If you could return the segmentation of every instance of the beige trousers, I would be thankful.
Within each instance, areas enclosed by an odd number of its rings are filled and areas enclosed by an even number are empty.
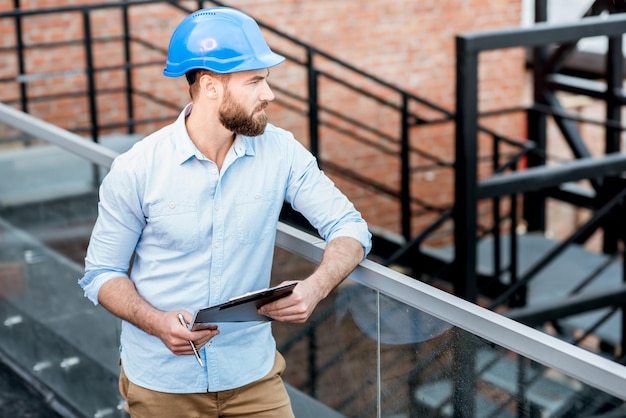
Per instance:
[[[264,378],[239,388],[217,392],[182,394],[163,393],[150,390],[136,385],[129,381],[121,366],[119,382],[119,389],[121,394],[126,401],[125,409],[130,413],[132,418],[210,418],[227,417],[294,418],[289,398],[281,376],[285,368],[285,361],[281,354],[277,352],[273,369]]]

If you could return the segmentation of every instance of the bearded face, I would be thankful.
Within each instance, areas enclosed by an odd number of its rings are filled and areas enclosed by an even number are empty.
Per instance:
[[[224,100],[219,110],[219,117],[220,121],[225,128],[237,134],[251,137],[261,135],[264,131],[267,124],[268,117],[264,112],[256,113],[268,106],[268,102],[263,102],[252,110],[252,112],[248,112],[241,103],[234,98],[228,88],[225,88]]]

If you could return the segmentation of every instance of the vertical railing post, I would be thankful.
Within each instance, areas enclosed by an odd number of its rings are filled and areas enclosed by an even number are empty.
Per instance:
[[[15,15],[15,33],[18,70],[18,76],[17,78],[19,86],[20,96],[20,104],[22,112],[28,113],[28,99],[25,81],[20,81],[20,79],[25,73],[24,46],[22,34],[23,34],[22,21],[22,15]],[[14,9],[19,10],[21,9],[20,0],[14,0]]]
[[[99,127],[98,123],[97,106],[96,96],[95,75],[95,71],[93,55],[93,47],[89,9],[82,9],[84,35],[85,61],[85,70],[87,82],[87,97],[89,106],[90,124],[90,131],[93,142],[98,142]]]
[[[531,406],[527,396],[527,370],[531,368],[530,360],[522,356],[518,356],[517,363],[517,416],[521,418],[530,417],[531,415]]]
[[[409,130],[409,125],[408,94],[403,91],[402,96],[401,134],[401,222],[402,234],[407,242],[412,238],[411,224],[411,206],[410,175]]]
[[[314,66],[313,50],[307,47],[308,92],[309,106],[309,145],[311,153],[319,158],[319,115],[318,92],[318,74]],[[310,386],[311,394],[315,399],[317,390],[316,348],[315,328],[309,332],[309,364]]]
[[[530,167],[544,165],[545,163],[546,138],[547,126],[546,115],[540,111],[532,108],[528,113],[528,136],[535,144],[536,151],[527,155],[527,165]],[[529,231],[541,231],[545,230],[546,218],[545,210],[546,200],[544,196],[539,192],[529,192],[524,197],[524,217]],[[533,95],[534,103],[542,104],[546,104],[546,100],[544,96],[544,89],[546,89],[545,76],[543,68],[547,55],[547,50],[546,46],[538,46],[533,49],[532,71],[533,73]],[[535,22],[542,22],[547,21],[547,0],[535,0]]]
[[[317,376],[318,376],[316,360],[316,344],[317,344],[315,328],[311,328],[309,332],[309,354],[308,359],[309,363],[310,389],[310,394],[313,398],[317,399]]]
[[[93,142],[99,142],[99,131],[96,96],[95,75],[95,70],[93,58],[93,49],[91,27],[89,9],[83,9],[82,12],[84,36],[85,60],[85,70],[87,82],[87,97],[89,105],[90,125],[90,129],[91,137]],[[92,167],[92,184],[95,189],[100,185],[100,171],[98,166],[94,164]]]
[[[626,303],[623,303],[620,307],[622,311],[618,313],[621,317],[621,347],[622,347],[626,347]],[[626,246],[626,221],[624,217],[626,214],[626,202],[622,201],[619,206],[621,215],[621,220],[622,244]],[[626,251],[623,251],[621,256],[622,264],[622,282],[626,284]],[[624,354],[624,349],[622,348],[622,357]]]
[[[518,207],[517,198],[516,194],[510,194],[511,216],[510,248],[509,258],[510,262],[509,263],[510,285],[513,286],[518,282],[519,274],[518,272],[519,260],[518,254],[519,240],[517,233]],[[512,301],[511,306],[525,306],[526,304],[527,287],[523,285],[512,297]],[[515,172],[518,168],[518,164],[517,163],[512,167]]]
[[[127,120],[128,124],[127,131],[130,135],[135,132],[133,93],[133,86],[131,56],[131,50],[130,43],[131,39],[130,34],[129,9],[128,0],[125,0],[125,4],[122,5],[124,54],[125,64],[125,89],[127,113]]]
[[[457,37],[456,92],[455,137],[455,194],[454,227],[456,278],[454,284],[454,290],[456,295],[472,302],[476,301],[477,294],[476,283],[476,242],[477,220],[477,163],[478,148],[477,139],[478,128],[477,123],[478,113],[477,109],[478,55],[476,51],[470,49],[465,38]]]
[[[496,196],[492,199],[493,223],[493,260],[494,264],[493,269],[494,269],[493,278],[498,281],[501,281],[502,272],[502,268],[501,239],[502,241],[501,226],[502,219],[501,210],[501,200],[500,196]],[[496,172],[500,167],[500,138],[496,136],[493,137],[492,160],[492,172]]]
[[[607,88],[606,103],[606,119],[608,123],[605,128],[605,154],[619,152],[621,148],[621,136],[622,130],[618,127],[621,123],[621,113],[622,107],[616,92],[621,91],[624,71],[622,47],[623,48],[622,36],[617,36],[608,38],[608,50],[606,56],[606,84]],[[618,250],[619,233],[613,225],[613,219],[619,215],[618,211],[614,209],[611,216],[607,217],[607,221],[603,222],[603,251],[608,254],[615,254]],[[606,193],[609,197],[619,190],[609,188],[617,182],[614,182],[607,178],[601,188],[607,189]]]
[[[454,263],[454,293],[458,296],[473,302],[477,300],[476,273],[477,191],[478,117],[478,53],[467,39],[457,35],[456,40],[456,101],[455,126],[454,243],[455,254]],[[454,384],[454,417],[469,418],[475,416],[474,382],[476,378],[475,373],[475,349],[465,334],[461,333],[455,349],[455,367],[459,374]]]
[[[309,145],[311,153],[317,157],[319,157],[319,125],[318,80],[318,73],[314,67],[314,61],[312,48],[307,48],[307,59],[308,81],[309,123]]]

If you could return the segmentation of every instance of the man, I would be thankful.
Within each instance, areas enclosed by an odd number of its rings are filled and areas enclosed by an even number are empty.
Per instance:
[[[269,69],[285,59],[269,49],[255,21],[239,11],[227,8],[202,9],[185,18],[172,34],[164,75],[172,77],[187,76],[192,101],[175,122],[138,142],[133,148],[116,159],[100,190],[99,214],[87,251],[85,276],[79,282],[89,299],[102,305],[122,320],[120,390],[133,417],[213,417],[224,416],[293,417],[291,406],[280,376],[285,366],[272,336],[270,322],[220,323],[193,332],[179,323],[179,313],[188,324],[194,311],[269,285],[277,221],[284,200],[305,216],[328,243],[320,266],[310,277],[298,282],[291,295],[261,307],[259,312],[277,321],[304,323],[316,307],[363,259],[371,247],[371,236],[361,216],[318,167],[313,156],[287,132],[268,123],[264,109],[275,97],[268,85]],[[199,359],[195,358],[190,342],[197,348]]]

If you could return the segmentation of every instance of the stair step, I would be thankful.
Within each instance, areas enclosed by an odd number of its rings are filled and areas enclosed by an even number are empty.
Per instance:
[[[413,395],[417,404],[422,408],[424,407],[431,412],[436,412],[436,417],[450,417],[454,416],[453,406],[450,401],[452,394],[453,387],[451,382],[447,381],[440,381],[425,385],[417,389]],[[476,397],[474,418],[486,418],[492,416],[497,411],[498,405],[488,400],[481,397]],[[500,418],[513,418],[516,416],[507,411],[499,411],[497,416]],[[427,411],[423,416],[430,416]],[[417,415],[422,417],[422,414]]]
[[[548,305],[556,301],[567,299],[580,284],[601,266],[610,261],[609,255],[590,252],[580,245],[572,244],[557,258],[536,275],[530,282],[527,291],[527,306]],[[531,268],[549,252],[559,245],[558,241],[546,237],[539,233],[518,234],[518,273],[520,277]],[[583,295],[588,292],[616,288],[622,284],[622,267],[621,260],[614,260],[589,285],[585,286],[579,294]],[[492,276],[495,270],[493,256],[494,240],[490,237],[479,241],[477,249],[477,271],[483,276]],[[616,346],[620,344],[621,328],[621,315],[614,314],[612,318],[600,327],[593,333],[609,345]],[[596,319],[603,315],[602,311],[597,311],[586,314],[574,316],[559,321],[568,330],[589,329]],[[454,251],[452,247],[428,248],[424,250],[428,254],[449,262],[453,261]],[[501,238],[501,263],[504,268],[509,265],[510,235]],[[506,273],[501,280],[507,284],[510,280],[510,276]]]
[[[525,389],[525,396],[531,404],[533,409],[538,410],[544,416],[552,416],[567,409],[582,388],[579,383],[570,381],[559,375],[540,375],[540,369],[528,367],[525,369],[526,381],[530,382]],[[475,370],[480,373],[480,381],[485,382],[502,391],[513,396],[518,392],[517,381],[517,363],[492,351],[480,350],[477,352]],[[419,386],[414,395],[417,403],[433,411],[438,411],[445,416],[452,416],[452,405],[450,399],[453,390],[451,381],[444,380]],[[487,399],[482,394],[476,394],[476,417],[490,416],[496,411],[499,405]],[[498,417],[515,416],[504,410],[498,412]]]

